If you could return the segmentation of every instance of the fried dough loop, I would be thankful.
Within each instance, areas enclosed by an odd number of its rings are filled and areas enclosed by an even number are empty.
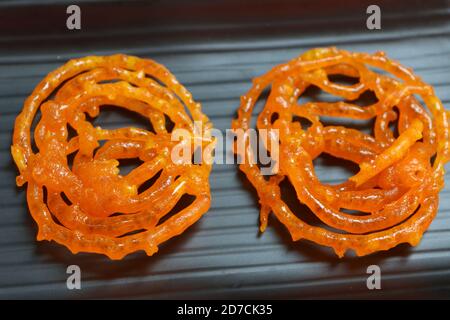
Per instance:
[[[30,211],[39,228],[37,240],[53,240],[64,245],[74,253],[82,251],[105,254],[112,259],[119,259],[132,252],[144,250],[149,256],[157,252],[159,244],[181,233],[194,223],[209,209],[210,203],[209,175],[212,164],[175,163],[171,157],[171,150],[177,142],[171,141],[171,131],[166,125],[168,117],[173,123],[172,130],[181,129],[193,132],[195,123],[201,123],[201,135],[211,130],[211,124],[191,95],[165,67],[153,61],[125,55],[93,56],[73,60],[49,74],[35,89],[25,103],[22,111],[16,120],[11,151],[20,172],[17,185],[27,184],[27,199]],[[97,117],[103,105],[111,105],[132,111],[148,119],[151,130],[132,127],[109,129],[94,127],[87,116]],[[139,159],[141,164],[126,175],[120,175],[119,164],[120,159]],[[196,198],[186,208],[179,210],[174,208],[185,193]],[[33,152],[30,129],[39,109],[41,117],[34,131],[34,141],[38,152]],[[139,193],[139,187],[144,187],[150,178],[155,182],[145,190]],[[73,163],[71,167],[67,157],[74,154]],[[71,138],[69,129],[77,134]],[[209,141],[202,141],[202,145],[208,145]]]
[[[409,69],[389,59],[381,51],[375,54],[353,53],[333,48],[317,48],[309,51],[285,64],[277,66],[264,75],[254,79],[253,86],[242,98],[237,118],[232,123],[233,129],[249,129],[253,108],[265,89],[270,87],[270,93],[262,110],[257,117],[257,130],[279,129],[279,171],[268,179],[262,176],[258,167],[247,160],[239,167],[257,190],[261,205],[261,231],[265,230],[269,213],[273,213],[276,217],[289,231],[294,241],[304,239],[333,248],[338,257],[343,257],[347,250],[352,249],[360,256],[383,250],[387,250],[401,243],[418,244],[423,234],[435,216],[438,205],[438,194],[444,183],[444,165],[449,159],[449,129],[448,114],[435,94],[433,88],[425,83]],[[359,163],[360,171],[344,183],[337,185],[322,184],[316,176],[312,161],[324,152],[336,157]],[[323,225],[313,226],[301,220],[301,212],[296,216],[281,198],[280,182],[287,178],[296,190],[297,198],[318,217]],[[324,125],[320,120],[322,116],[356,120],[374,120],[373,136],[344,126]],[[302,102],[302,95],[308,87],[314,85],[329,94],[339,97],[343,101],[331,102]],[[368,90],[373,91],[378,101],[371,105],[361,107],[353,102]],[[334,74],[358,79],[358,83],[349,85],[330,81]],[[245,159],[253,159],[252,148],[240,148],[239,156]],[[311,122],[311,126],[306,129],[296,120],[299,116]],[[345,209],[359,211],[363,215],[346,213]],[[393,124],[397,124],[398,136],[389,127]],[[428,110],[420,103],[418,97],[422,99]]]

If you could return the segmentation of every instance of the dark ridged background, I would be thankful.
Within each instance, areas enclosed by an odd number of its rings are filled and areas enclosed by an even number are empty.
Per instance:
[[[193,94],[218,129],[228,129],[241,95],[249,89],[252,78],[265,72],[272,66],[296,56],[308,49],[319,46],[336,46],[350,50],[372,52],[383,50],[391,57],[414,69],[424,80],[434,86],[437,94],[446,106],[450,106],[450,11],[447,1],[338,1],[326,0],[304,1],[151,1],[146,3],[109,1],[79,1],[82,12],[82,31],[65,30],[66,6],[74,1],[45,0],[38,5],[31,1],[0,1],[0,298],[236,298],[450,298],[450,203],[448,186],[443,190],[438,215],[418,247],[402,245],[392,250],[362,258],[350,256],[340,260],[330,250],[305,242],[293,243],[281,223],[272,219],[266,232],[258,234],[258,202],[252,189],[233,165],[216,165],[210,178],[213,199],[210,211],[195,225],[182,235],[163,245],[157,255],[149,258],[142,253],[133,254],[122,261],[110,261],[102,256],[87,254],[74,255],[56,243],[36,242],[36,226],[27,209],[24,189],[15,188],[16,169],[12,162],[9,151],[14,120],[27,96],[45,75],[71,58],[93,54],[104,55],[120,52],[154,59],[166,65]],[[347,167],[325,157],[317,162],[317,173],[324,182],[334,183],[350,175]],[[382,10],[382,31],[370,31],[365,28],[366,6],[377,2]],[[82,290],[70,291],[66,288],[66,267],[73,264],[80,265],[82,272]],[[366,286],[367,266],[378,264],[382,272],[382,290],[369,291]],[[108,111],[97,122],[111,128],[135,121],[124,113]]]

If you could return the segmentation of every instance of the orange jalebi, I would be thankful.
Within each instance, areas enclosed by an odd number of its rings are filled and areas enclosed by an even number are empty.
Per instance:
[[[336,254],[341,257],[351,248],[360,256],[383,250],[387,250],[401,243],[417,244],[435,216],[438,206],[438,194],[444,183],[444,165],[449,159],[449,128],[448,113],[435,95],[432,87],[424,82],[409,69],[389,59],[381,52],[374,54],[354,53],[332,48],[317,48],[309,51],[287,63],[275,67],[266,74],[255,79],[249,92],[242,97],[237,119],[232,124],[234,129],[249,129],[253,110],[263,91],[270,86],[270,93],[263,109],[257,119],[257,130],[279,130],[279,171],[268,178],[263,176],[257,164],[247,161],[239,166],[256,189],[261,203],[261,231],[265,231],[269,213],[273,213],[279,221],[286,226],[294,241],[304,239],[333,248]],[[344,183],[337,185],[322,184],[315,173],[313,160],[323,153],[327,153],[335,157],[359,163],[360,171]],[[320,219],[322,224],[311,225],[301,220],[301,211],[295,215],[281,197],[280,182],[287,178],[295,189],[297,198],[304,204]],[[374,120],[373,135],[354,129],[342,126],[326,126],[320,122],[322,116],[352,119]],[[302,95],[309,86],[315,86],[329,94],[340,97],[343,101],[331,102],[302,102]],[[353,102],[368,90],[374,91],[378,102],[362,107]],[[356,84],[348,85],[330,81],[330,75],[340,75],[359,79]],[[247,147],[236,151],[242,159],[254,159],[253,148]],[[296,117],[308,119],[312,126],[304,129]],[[389,128],[394,122],[397,126],[398,136]],[[350,212],[345,209],[358,211],[356,215]],[[266,148],[270,151],[270,145],[266,143]],[[427,108],[420,101],[420,97]]]
[[[39,228],[37,240],[53,240],[64,245],[73,252],[92,252],[104,254],[113,259],[120,259],[133,251],[144,250],[149,256],[157,252],[159,244],[181,233],[195,222],[210,208],[210,192],[208,179],[211,168],[209,163],[195,164],[172,162],[171,151],[176,143],[171,140],[171,131],[166,127],[167,117],[174,123],[173,130],[180,129],[194,132],[194,122],[202,124],[203,134],[211,128],[208,118],[201,112],[201,106],[193,100],[191,95],[165,67],[152,61],[124,55],[102,56],[92,56],[73,60],[49,74],[33,91],[16,120],[11,151],[20,172],[16,182],[20,186],[27,182],[27,200],[30,211]],[[149,130],[133,127],[110,129],[95,127],[88,121],[87,116],[96,117],[103,105],[111,105],[130,110],[149,119]],[[143,163],[123,177],[119,172],[119,159],[139,159]],[[185,193],[196,198],[190,205],[178,212],[170,212]],[[38,110],[42,115],[34,131],[34,147],[30,131]],[[154,176],[155,182],[145,190],[138,192],[138,188]],[[69,127],[76,131],[76,137],[69,137]],[[68,156],[76,152],[72,165],[68,161]]]

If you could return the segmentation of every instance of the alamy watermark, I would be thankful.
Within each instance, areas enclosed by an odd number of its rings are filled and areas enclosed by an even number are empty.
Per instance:
[[[66,25],[67,29],[72,30],[80,30],[81,28],[81,8],[77,5],[71,5],[66,8],[66,13],[69,14],[66,21]]]
[[[260,166],[262,175],[272,175],[277,173],[279,168],[279,129],[262,129],[258,130],[254,129],[226,129],[225,132],[214,128],[207,130],[202,130],[202,122],[196,120],[193,132],[185,129],[178,128],[173,130],[171,134],[171,140],[176,143],[171,152],[171,159],[173,163],[180,164],[198,164],[202,163],[209,164],[254,164]],[[240,156],[235,157],[234,153]]]
[[[372,30],[380,30],[381,28],[381,8],[377,5],[369,5],[366,10],[366,13],[369,15],[366,21],[366,25],[367,29]]]
[[[69,275],[66,281],[66,285],[67,289],[72,290],[80,290],[81,288],[81,270],[79,266],[77,265],[69,265],[66,270],[66,273],[69,274]]]

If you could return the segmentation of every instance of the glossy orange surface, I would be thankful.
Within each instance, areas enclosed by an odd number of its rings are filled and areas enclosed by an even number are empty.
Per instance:
[[[374,54],[354,53],[334,48],[319,48],[308,51],[285,64],[277,66],[262,76],[255,78],[249,92],[242,97],[237,119],[232,124],[233,129],[249,129],[253,109],[263,91],[270,86],[270,93],[257,119],[257,129],[279,129],[279,171],[268,179],[262,175],[258,166],[247,161],[239,167],[257,190],[261,206],[261,231],[266,230],[268,214],[272,213],[286,226],[294,241],[305,239],[332,248],[340,258],[350,249],[360,256],[391,248],[401,243],[417,244],[435,216],[438,208],[438,193],[443,188],[444,165],[449,159],[449,125],[448,114],[431,86],[425,83],[407,67],[387,58],[383,51]],[[359,164],[360,171],[346,182],[338,185],[327,185],[320,182],[315,173],[313,162],[322,152]],[[313,226],[303,221],[301,211],[294,214],[282,199],[279,185],[286,178],[295,187],[297,198],[310,209],[324,224]],[[373,120],[373,135],[343,126],[326,126],[320,121],[323,116],[347,119]],[[334,102],[302,102],[302,95],[311,84],[342,100]],[[368,90],[374,91],[378,101],[372,105],[360,106],[353,102]],[[357,83],[349,85],[330,81],[329,75],[340,75],[357,79]],[[244,159],[256,158],[251,148],[242,148],[239,155]],[[310,128],[304,129],[295,117],[306,118],[311,124]],[[357,210],[359,214],[347,213],[344,209]],[[394,123],[397,127],[398,135],[390,128]]]
[[[202,124],[202,135],[212,127],[208,119],[201,111],[201,106],[193,100],[191,95],[165,67],[153,61],[124,55],[105,56],[92,56],[73,60],[49,74],[35,89],[25,103],[22,111],[16,119],[11,151],[20,173],[16,180],[19,186],[27,184],[27,198],[30,211],[39,228],[37,240],[53,240],[68,247],[73,253],[81,251],[105,254],[112,259],[119,259],[132,252],[144,250],[149,256],[157,252],[159,244],[181,233],[199,219],[210,207],[210,192],[208,179],[211,168],[210,164],[175,163],[171,158],[171,150],[177,142],[171,141],[171,133],[166,126],[166,116],[174,123],[173,130],[180,129],[194,132],[194,122]],[[108,129],[92,126],[87,116],[96,117],[104,105],[112,105],[132,111],[148,119],[149,130],[131,127]],[[137,158],[143,163],[123,177],[119,171],[119,159]],[[174,207],[185,193],[196,197],[190,205],[159,223]],[[153,185],[138,193],[138,188],[158,173],[162,172]],[[41,115],[32,138],[30,131],[39,110]],[[69,126],[77,132],[73,138],[69,136]],[[68,161],[68,156],[76,152],[72,165]]]

